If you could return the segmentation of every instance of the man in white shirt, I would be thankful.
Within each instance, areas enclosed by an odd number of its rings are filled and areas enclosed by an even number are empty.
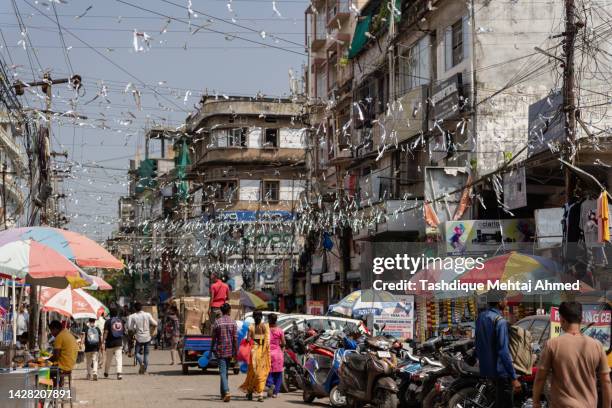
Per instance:
[[[19,314],[18,312],[16,320],[17,328],[17,336],[21,336],[23,333],[28,331],[29,319],[29,315],[24,304],[21,304],[19,310]]]
[[[156,327],[157,323],[149,313],[142,310],[142,304],[136,301],[134,308],[136,312],[129,317],[129,327],[135,334],[136,345],[135,347],[136,359],[140,366],[139,373],[143,374],[147,371],[149,349],[151,338],[151,326]]]

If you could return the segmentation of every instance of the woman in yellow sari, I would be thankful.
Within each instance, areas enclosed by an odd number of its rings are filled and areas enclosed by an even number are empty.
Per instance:
[[[269,331],[268,325],[262,322],[263,316],[262,311],[256,311],[253,313],[254,325],[250,326],[248,331],[247,340],[253,340],[253,344],[251,352],[251,360],[248,367],[247,376],[244,382],[239,389],[247,394],[247,398],[251,401],[254,395],[260,403],[263,401],[264,390],[266,382],[270,369],[270,354]]]

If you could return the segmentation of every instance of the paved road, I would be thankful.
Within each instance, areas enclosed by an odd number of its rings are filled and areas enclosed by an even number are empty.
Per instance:
[[[230,375],[230,385],[233,397],[229,404],[219,400],[219,378],[216,369],[206,373],[193,369],[188,376],[182,375],[180,365],[169,365],[169,352],[152,350],[149,374],[140,376],[136,367],[132,365],[133,359],[128,359],[124,354],[124,374],[122,380],[117,380],[113,365],[108,379],[103,378],[101,369],[98,381],[87,381],[85,369],[82,363],[74,373],[73,387],[75,391],[75,407],[112,408],[149,408],[164,407],[177,408],[188,407],[192,408],[225,407],[291,407],[296,408],[309,406],[301,401],[301,393],[282,394],[276,399],[267,399],[262,403],[247,400],[237,389],[244,379],[244,374]],[[312,405],[323,407],[328,405],[328,400],[319,400]]]

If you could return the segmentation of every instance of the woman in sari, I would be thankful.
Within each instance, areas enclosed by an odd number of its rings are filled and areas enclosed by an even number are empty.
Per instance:
[[[263,401],[264,390],[270,369],[270,353],[269,326],[262,322],[263,318],[261,311],[256,311],[253,313],[254,325],[250,325],[247,337],[247,342],[252,340],[251,359],[248,367],[247,376],[244,382],[239,388],[247,394],[247,399],[251,400],[255,396],[259,402]]]

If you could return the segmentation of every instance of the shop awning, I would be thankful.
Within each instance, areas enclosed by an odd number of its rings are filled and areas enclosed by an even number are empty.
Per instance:
[[[372,17],[371,15],[367,15],[362,18],[358,23],[356,27],[349,51],[348,58],[353,58],[361,52],[367,42],[369,38],[366,34],[370,28]]]

